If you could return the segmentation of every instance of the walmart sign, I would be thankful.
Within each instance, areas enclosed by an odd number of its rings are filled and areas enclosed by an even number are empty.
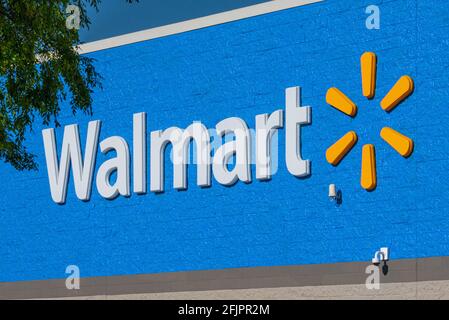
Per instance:
[[[187,167],[190,142],[193,140],[197,148],[197,185],[201,187],[211,186],[211,171],[218,182],[223,185],[232,185],[239,180],[246,183],[251,182],[251,140],[250,131],[245,121],[237,117],[231,117],[221,121],[214,127],[219,138],[233,133],[235,139],[220,146],[211,158],[211,140],[207,128],[200,122],[194,122],[184,130],[176,127],[151,132],[151,145],[150,188],[152,192],[164,192],[164,160],[165,148],[170,142],[173,147],[173,188],[178,189],[187,189]],[[69,172],[71,166],[76,194],[80,200],[89,201],[91,194],[98,144],[102,153],[116,151],[116,157],[105,161],[98,169],[96,175],[96,186],[99,193],[104,199],[113,199],[120,195],[129,197],[131,193],[130,178],[130,166],[131,162],[128,142],[123,137],[117,136],[109,137],[98,143],[101,121],[89,121],[86,141],[84,147],[84,159],[82,156],[78,125],[74,124],[65,127],[61,152],[58,157],[55,133],[53,127],[42,131],[51,194],[53,201],[59,204],[65,203],[67,191]],[[285,124],[286,134],[286,167],[293,176],[302,177],[310,175],[310,161],[301,159],[301,125],[311,124],[311,107],[300,107],[300,87],[286,88]],[[277,110],[270,114],[260,114],[256,116],[256,160],[256,179],[266,180],[271,178],[271,140],[276,130],[284,127],[284,110]],[[133,191],[137,194],[146,194],[147,172],[146,157],[147,151],[146,112],[133,114]],[[230,171],[228,164],[234,156],[236,161],[234,168]],[[111,183],[112,174],[116,174],[115,182]]]

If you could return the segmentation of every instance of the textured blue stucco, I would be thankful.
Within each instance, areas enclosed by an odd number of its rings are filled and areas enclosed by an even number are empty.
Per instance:
[[[312,161],[312,175],[306,179],[298,179],[287,172],[285,165],[284,130],[280,131],[279,170],[269,182],[238,183],[230,188],[213,181],[212,188],[202,189],[196,186],[196,167],[189,166],[189,188],[185,191],[177,191],[171,188],[172,166],[167,163],[165,193],[117,198],[112,201],[101,199],[94,184],[91,201],[83,203],[76,198],[71,179],[66,204],[61,206],[52,202],[49,189],[41,133],[42,128],[37,124],[28,141],[30,151],[37,153],[40,170],[36,172],[17,172],[8,165],[0,163],[0,281],[64,278],[66,265],[73,264],[80,266],[81,277],[160,272],[354,261],[368,261],[380,246],[390,246],[392,259],[449,255],[449,161],[448,110],[449,6],[438,0],[352,1],[328,1],[144,42],[92,53],[97,69],[104,77],[103,90],[94,93],[94,116],[71,115],[66,107],[60,121],[63,125],[79,123],[83,146],[88,120],[102,120],[100,139],[115,135],[123,136],[132,147],[132,114],[144,111],[148,114],[148,131],[176,126],[183,128],[198,119],[210,128],[226,117],[239,116],[254,128],[256,115],[285,107],[284,89],[293,86],[302,86],[302,104],[312,106],[312,124],[302,129],[302,156]],[[376,97],[370,102],[362,97],[359,60],[363,51],[373,51],[379,56]],[[383,112],[378,103],[398,78],[406,73],[415,80],[415,90],[412,96],[390,113]],[[366,192],[360,186],[361,148],[367,142],[376,146],[378,186],[374,192]],[[327,147],[349,130],[355,130],[359,136],[359,142],[337,168],[326,163],[324,154]],[[415,140],[414,154],[407,159],[402,158],[378,136],[382,126],[390,126]],[[325,104],[325,92],[331,86],[337,86],[359,105],[358,116],[352,119]],[[381,12],[381,30],[367,30],[365,8],[371,4],[379,5]],[[334,183],[343,191],[343,203],[339,208],[328,200],[327,191],[329,183]],[[63,128],[56,129],[59,147],[61,143]],[[98,153],[97,167],[108,157]]]

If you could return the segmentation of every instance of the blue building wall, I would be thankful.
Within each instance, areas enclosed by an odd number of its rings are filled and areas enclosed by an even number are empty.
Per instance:
[[[30,150],[38,155],[40,170],[36,172],[17,172],[8,165],[0,163],[0,281],[64,278],[66,265],[73,264],[80,266],[81,277],[241,267],[360,261],[368,261],[380,246],[390,246],[392,259],[449,255],[449,161],[448,110],[449,6],[438,0],[344,1],[328,1],[130,45],[92,53],[97,69],[104,77],[103,90],[94,93],[94,117],[72,116],[67,110],[60,120],[63,125],[79,123],[83,145],[88,120],[102,120],[100,139],[115,135],[123,136],[132,147],[132,113],[145,111],[148,115],[148,132],[173,126],[185,127],[198,119],[210,128],[226,117],[239,116],[253,128],[255,115],[285,108],[284,89],[293,86],[302,86],[302,104],[312,106],[312,124],[303,128],[302,145],[303,156],[312,161],[312,175],[306,179],[298,179],[288,173],[285,166],[284,130],[280,131],[279,170],[269,182],[238,183],[232,187],[225,187],[214,181],[211,188],[203,189],[196,186],[196,167],[189,166],[189,188],[185,191],[177,191],[171,188],[172,168],[167,162],[165,193],[157,195],[153,193],[110,201],[101,199],[94,185],[91,202],[77,200],[71,180],[66,205],[54,204],[50,195],[40,127],[36,126],[28,141]],[[380,110],[379,102],[399,77],[407,73],[415,80],[415,90],[412,96],[390,113]],[[374,99],[369,101],[362,97],[359,60],[364,51],[374,51],[378,57],[377,91]],[[371,142],[376,146],[378,185],[374,192],[367,192],[360,187],[361,146]],[[327,147],[350,129],[359,134],[359,142],[337,168],[326,163],[324,154]],[[414,153],[407,159],[402,158],[378,136],[383,126],[390,126],[412,138],[415,143]],[[360,107],[357,117],[352,119],[325,104],[325,92],[336,85]],[[381,30],[368,30],[365,26],[365,7],[375,3],[381,8]],[[338,208],[327,199],[327,187],[333,182],[343,191],[343,204]],[[56,130],[58,145],[62,140],[63,128]],[[98,153],[97,166],[108,157]]]

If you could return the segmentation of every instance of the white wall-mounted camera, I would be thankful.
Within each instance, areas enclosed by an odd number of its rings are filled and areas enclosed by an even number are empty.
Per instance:
[[[373,258],[372,259],[372,263],[375,265],[377,265],[381,263],[381,262],[385,262],[389,260],[389,248],[387,247],[383,247],[379,249],[381,250],[376,251]]]

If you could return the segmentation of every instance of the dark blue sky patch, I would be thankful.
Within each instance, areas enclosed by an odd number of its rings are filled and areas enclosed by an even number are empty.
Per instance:
[[[80,30],[80,37],[82,42],[89,42],[147,29],[187,20],[244,7],[268,1],[264,0],[142,0],[138,3],[129,4],[124,0],[103,0],[99,7],[98,13],[91,7],[88,12],[92,22],[89,29]]]

